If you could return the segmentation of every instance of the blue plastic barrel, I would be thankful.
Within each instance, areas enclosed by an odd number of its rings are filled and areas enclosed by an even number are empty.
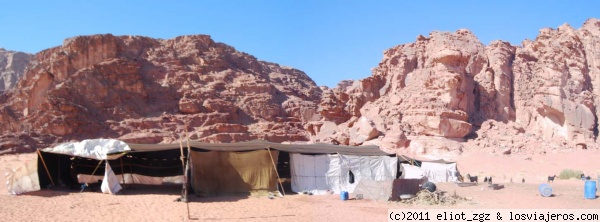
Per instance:
[[[346,191],[341,191],[340,195],[340,199],[344,201],[349,199],[349,193]]]
[[[585,199],[595,199],[596,197],[596,181],[588,180],[586,182],[585,180],[584,195]]]
[[[538,189],[540,193],[543,197],[550,197],[552,194],[552,189],[549,184],[541,184],[538,188]]]

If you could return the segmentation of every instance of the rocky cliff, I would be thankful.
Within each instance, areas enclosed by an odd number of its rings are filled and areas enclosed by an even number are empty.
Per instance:
[[[318,119],[317,106],[322,92],[309,77],[301,71],[258,60],[227,45],[215,42],[208,36],[203,35],[178,37],[167,41],[135,36],[94,35],[77,37],[65,40],[62,46],[49,49],[36,54],[15,90],[9,91],[1,99],[0,116],[2,137],[0,141],[0,149],[6,152],[20,152],[42,147],[62,141],[101,137],[118,138],[128,142],[147,143],[174,142],[187,131],[191,139],[212,142],[228,142],[261,139],[278,142],[308,140],[302,123]]]
[[[107,137],[142,143],[174,142],[187,130],[191,139],[212,142],[227,142],[263,139],[276,142],[291,141],[320,142],[349,145],[377,145],[390,152],[447,157],[461,154],[465,149],[490,148],[494,153],[543,152],[564,149],[597,149],[598,125],[600,110],[600,19],[589,19],[579,30],[564,24],[557,29],[543,28],[535,40],[525,40],[520,47],[497,40],[484,46],[471,31],[463,29],[453,32],[433,32],[426,36],[418,36],[415,42],[396,46],[385,51],[383,58],[370,77],[355,81],[342,81],[335,88],[319,87],[301,71],[258,60],[227,45],[215,42],[208,36],[185,36],[164,40],[133,36],[94,35],[68,39],[60,46],[37,53],[16,88],[0,96],[0,135],[0,150],[6,153],[42,147],[66,140]]]
[[[21,52],[10,51],[0,48],[0,93],[1,93],[14,87],[23,74],[25,69],[33,55]]]
[[[499,153],[510,153],[528,150],[561,149],[597,147],[599,105],[600,97],[600,19],[589,19],[578,31],[566,24],[557,29],[543,28],[536,39],[524,41],[522,46],[513,46],[507,42],[496,41],[484,46],[469,30],[459,30],[453,33],[433,32],[428,36],[418,36],[415,42],[394,47],[384,52],[384,57],[369,78],[353,82],[346,82],[335,88],[326,90],[320,104],[320,109],[323,119],[309,124],[313,141],[320,141],[354,145],[366,143],[380,145],[384,149],[415,154],[432,154],[438,156],[450,156],[460,154],[467,147],[491,147]]]

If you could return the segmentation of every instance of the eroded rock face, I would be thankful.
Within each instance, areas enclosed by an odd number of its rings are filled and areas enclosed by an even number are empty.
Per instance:
[[[22,152],[17,147],[39,148],[65,140],[101,137],[119,138],[126,141],[144,143],[176,142],[186,131],[191,139],[212,142],[230,142],[261,139],[277,142],[288,141],[320,142],[347,145],[379,145],[384,151],[434,157],[451,157],[473,148],[489,148],[499,156],[531,152],[546,152],[556,149],[598,149],[598,121],[600,102],[600,19],[589,19],[578,31],[567,25],[554,29],[542,29],[537,39],[524,41],[522,46],[514,46],[504,41],[494,41],[485,47],[468,29],[451,32],[433,32],[428,36],[419,36],[415,42],[394,47],[384,52],[383,60],[373,70],[372,76],[361,80],[344,80],[334,88],[318,87],[302,71],[262,61],[202,35],[177,37],[169,40],[158,40],[144,37],[101,35],[78,37],[66,40],[63,45],[37,53],[15,89],[0,95],[0,149],[4,152]]]
[[[457,138],[463,137],[471,132],[471,125],[468,117],[475,112],[474,76],[482,70],[485,63],[485,48],[472,33],[466,30],[460,30],[454,33],[432,32],[428,38],[420,38],[414,43],[395,47],[385,52],[383,60],[375,70],[373,74],[387,80],[385,86],[379,90],[382,95],[378,100],[368,105],[368,109],[379,109],[379,113],[375,112],[361,113],[368,114],[369,119],[382,118],[382,125],[384,129],[391,125],[404,123],[410,126],[413,134]]]
[[[555,30],[547,28],[540,30],[539,36],[533,41],[523,41],[523,47],[517,49],[514,65],[515,82],[514,80],[515,95],[516,121],[526,126],[526,131],[539,135],[543,138],[561,141],[583,141],[596,139],[593,131],[597,130],[596,101],[599,96],[593,89],[600,86],[594,84],[597,77],[589,74],[597,74],[599,59],[587,56],[588,53],[594,55],[600,48],[592,42],[583,43],[583,33],[588,33],[587,38],[598,41],[600,37],[597,33],[600,28],[592,24],[600,24],[599,20],[589,20],[580,30],[576,30],[566,24]],[[596,35],[592,36],[595,31]]]
[[[326,91],[321,102],[320,111],[324,119],[336,122],[339,132],[349,132],[348,144],[359,144],[355,140],[366,137],[365,133],[357,134],[354,125],[358,119],[366,119],[384,138],[378,142],[384,150],[394,149],[398,152],[423,155],[434,153],[441,156],[445,153],[460,154],[465,147],[492,147],[500,153],[517,153],[537,148],[529,143],[544,144],[552,149],[596,146],[600,97],[600,19],[589,19],[578,31],[565,24],[557,29],[543,29],[534,41],[524,41],[522,46],[513,46],[507,42],[495,41],[486,47],[468,30],[459,30],[453,33],[433,32],[428,37],[419,36],[415,42],[394,47],[384,52],[384,57],[367,80],[377,80],[372,88],[362,88],[361,95],[373,95],[357,103],[352,101],[347,89],[353,82],[344,82],[332,90]],[[399,139],[397,135],[407,135],[409,143]]]
[[[1,93],[14,87],[23,74],[27,65],[32,57],[32,55],[27,53],[20,52],[10,51],[0,48],[0,93]]]
[[[26,133],[41,146],[63,141],[102,137],[118,138],[129,142],[154,143],[175,141],[187,131],[191,139],[215,142],[229,142],[262,139],[278,142],[308,140],[302,121],[318,119],[317,106],[320,100],[321,91],[310,78],[301,71],[258,60],[227,45],[215,42],[208,36],[203,35],[178,37],[167,41],[135,36],[94,35],[77,37],[65,40],[62,46],[49,49],[36,54],[15,91],[8,92],[0,108],[0,132],[5,135]],[[42,139],[38,135],[49,135]]]

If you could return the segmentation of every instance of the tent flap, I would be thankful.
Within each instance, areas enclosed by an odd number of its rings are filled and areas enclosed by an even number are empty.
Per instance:
[[[111,168],[107,160],[105,167],[105,173],[104,178],[101,185],[101,189],[103,193],[117,194],[122,188],[114,172]]]
[[[207,152],[191,152],[192,174],[192,187],[197,195],[216,196],[223,194],[265,194],[270,191],[277,191],[277,177],[273,162],[277,163],[278,154],[278,150],[272,150],[270,155],[268,150],[258,150],[247,152],[217,152],[213,151]]]

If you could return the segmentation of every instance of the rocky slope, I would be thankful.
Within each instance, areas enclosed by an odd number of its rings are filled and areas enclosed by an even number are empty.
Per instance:
[[[261,139],[277,142],[290,141],[320,142],[349,145],[377,145],[390,152],[452,157],[468,149],[487,148],[500,155],[523,152],[544,152],[577,148],[581,149],[598,148],[598,116],[600,112],[600,19],[590,19],[577,30],[565,24],[556,29],[544,28],[535,40],[525,40],[521,46],[514,46],[507,42],[495,41],[485,46],[468,29],[451,32],[433,32],[426,36],[418,36],[415,42],[396,46],[385,51],[383,59],[368,78],[356,81],[342,81],[336,88],[318,87],[301,71],[262,61],[202,35],[163,40],[142,37],[102,35],[77,37],[65,40],[63,45],[36,54],[17,87],[0,97],[0,150],[5,153],[43,147],[61,141],[99,137],[119,138],[126,141],[147,143],[174,142],[187,130],[191,139],[213,142],[227,142]]]
[[[450,156],[459,154],[466,148],[492,147],[495,152],[507,154],[526,150],[543,152],[547,149],[563,149],[597,147],[598,121],[600,93],[600,19],[589,19],[578,31],[566,24],[556,29],[544,28],[534,41],[526,40],[522,46],[512,46],[508,42],[496,41],[485,47],[469,30],[459,30],[453,33],[433,32],[427,37],[419,35],[415,42],[394,47],[384,52],[384,58],[374,70],[370,78],[353,82],[345,82],[336,88],[326,90],[319,108],[324,119],[309,124],[313,141],[319,141],[346,144],[379,144],[384,149],[415,154],[431,154],[437,156]]]
[[[147,143],[174,142],[187,130],[191,139],[213,142],[226,142],[262,139],[279,142],[307,140],[303,122],[318,119],[316,110],[321,91],[310,78],[301,71],[258,60],[227,45],[215,42],[207,35],[183,36],[168,40],[160,40],[135,36],[94,35],[77,37],[65,40],[63,45],[37,53],[15,90],[7,92],[1,99],[0,116],[1,148],[5,153],[25,151],[64,141],[101,137],[118,138],[130,142]]]
[[[25,69],[33,55],[21,52],[10,51],[0,48],[0,93],[1,93],[14,87],[23,74]]]

